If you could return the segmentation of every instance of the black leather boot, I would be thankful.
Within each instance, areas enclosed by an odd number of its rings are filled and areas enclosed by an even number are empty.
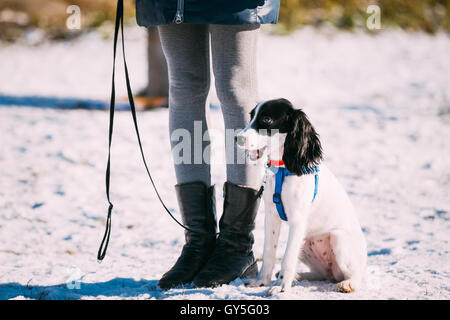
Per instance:
[[[248,187],[239,186],[229,182],[224,183],[224,207],[223,214],[220,220],[219,225],[221,233],[217,239],[213,254],[204,267],[196,276],[193,281],[196,286],[201,287],[214,287],[228,283],[239,277],[244,278],[251,278],[256,277],[258,270],[257,265],[252,250],[254,239],[252,232],[260,201],[260,196],[258,190]]]
[[[199,230],[210,234],[205,234],[187,231],[185,231],[185,244],[180,256],[173,267],[163,275],[158,284],[161,288],[166,289],[190,283],[198,272],[199,272],[208,260],[213,252],[216,238],[214,234],[216,232],[215,199],[214,186],[208,187],[203,182],[190,182],[192,183],[179,184],[175,186],[176,193],[182,217],[183,224],[193,230]]]

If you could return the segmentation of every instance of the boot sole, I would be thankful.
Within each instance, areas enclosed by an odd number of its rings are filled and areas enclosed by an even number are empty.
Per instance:
[[[247,268],[241,276],[240,278],[243,279],[249,279],[254,278],[256,277],[258,273],[258,268],[256,260],[254,263]]]
[[[229,283],[235,279],[239,278],[243,279],[247,279],[256,278],[256,277],[258,273],[258,269],[256,261],[250,265],[242,274],[242,275],[236,278],[226,281],[203,281],[196,279],[193,280],[194,285],[198,287],[210,287],[214,288]]]

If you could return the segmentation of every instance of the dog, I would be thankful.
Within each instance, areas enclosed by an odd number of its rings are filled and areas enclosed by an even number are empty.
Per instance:
[[[348,293],[360,288],[365,279],[367,254],[366,242],[354,208],[345,190],[330,170],[322,162],[322,149],[319,137],[305,113],[300,109],[295,109],[290,101],[282,98],[259,103],[250,113],[251,120],[247,126],[235,136],[236,144],[245,152],[252,161],[259,162],[266,157],[268,165],[273,172],[286,169],[289,174],[284,177],[281,194],[275,195],[276,175],[268,170],[263,197],[265,204],[265,235],[262,267],[257,277],[246,282],[249,287],[270,286],[275,262],[281,222],[278,206],[282,203],[285,217],[289,226],[288,242],[280,271],[274,284],[269,288],[268,295],[291,291],[293,281],[307,280],[311,281],[330,280],[336,283],[338,291]],[[296,273],[298,259],[310,269],[307,273]]]

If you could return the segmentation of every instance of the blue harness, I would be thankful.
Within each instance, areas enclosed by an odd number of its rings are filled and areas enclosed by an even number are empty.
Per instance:
[[[285,213],[283,204],[281,198],[282,187],[284,180],[285,176],[297,175],[290,172],[284,167],[274,167],[267,164],[268,168],[275,174],[275,190],[273,196],[273,202],[276,206],[278,213],[280,217],[283,221],[288,221]],[[303,168],[302,171],[302,175],[311,174],[315,174],[315,182],[314,195],[312,201],[313,202],[317,194],[318,189],[319,175],[318,176],[319,169],[318,165],[313,167]]]

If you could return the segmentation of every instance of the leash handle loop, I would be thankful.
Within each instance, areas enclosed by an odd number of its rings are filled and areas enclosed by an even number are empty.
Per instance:
[[[99,264],[104,259],[109,243],[110,236],[111,230],[111,217],[113,205],[110,199],[110,179],[111,157],[111,149],[113,130],[114,121],[115,101],[115,72],[117,45],[119,29],[120,24],[123,28],[123,0],[118,0],[117,7],[115,23],[114,37],[113,54],[113,61],[112,84],[110,103],[109,131],[108,140],[108,156],[106,172],[105,176],[106,184],[106,194],[109,205],[107,215],[105,232],[100,246],[98,251],[97,258]],[[122,42],[123,40],[123,33],[122,35]]]

